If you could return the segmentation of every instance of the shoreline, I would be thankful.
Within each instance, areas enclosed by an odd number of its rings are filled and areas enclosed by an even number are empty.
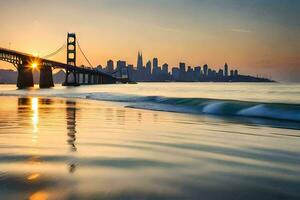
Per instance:
[[[30,90],[16,90],[14,85],[0,87],[0,96],[16,96],[27,97],[76,99],[111,103],[132,109],[149,110],[164,112],[181,113],[191,115],[220,117],[225,119],[228,118],[242,118],[249,121],[254,121],[254,124],[265,124],[270,122],[259,122],[262,121],[274,121],[275,124],[295,123],[300,122],[300,94],[298,91],[299,86],[293,86],[282,84],[235,84],[216,84],[204,83],[200,84],[186,83],[169,83],[165,85],[157,83],[143,83],[136,85],[129,85],[125,84],[117,85],[101,85],[74,87],[58,87],[50,89],[42,89],[34,88]],[[300,127],[294,125],[291,127]]]
[[[94,104],[103,104],[115,107],[117,108],[138,110],[146,112],[148,111],[153,112],[158,112],[183,115],[187,117],[191,116],[198,117],[205,117],[224,120],[227,121],[231,121],[232,123],[243,124],[255,125],[255,126],[259,125],[268,127],[279,128],[284,128],[289,129],[300,130],[299,120],[291,120],[285,119],[285,120],[267,117],[248,116],[238,115],[227,115],[223,114],[205,113],[196,112],[179,110],[170,110],[154,108],[147,108],[143,107],[133,106],[125,102],[120,102],[95,99],[90,98],[76,97],[51,96],[31,95],[1,95],[0,93],[0,98],[10,97],[21,98],[28,98],[28,99],[32,98],[45,99],[60,100],[78,102],[87,102]]]

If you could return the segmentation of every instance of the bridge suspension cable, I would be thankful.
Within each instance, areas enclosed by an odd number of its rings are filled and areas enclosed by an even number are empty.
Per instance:
[[[88,59],[86,55],[82,49],[78,40],[76,40],[77,45],[81,53],[85,59],[87,63],[88,63],[91,68],[94,68],[89,59]],[[121,71],[121,69],[117,69],[112,72],[110,74],[114,75],[119,72]],[[101,71],[103,71],[102,69]]]
[[[84,57],[87,62],[90,66],[91,67],[93,68],[93,66],[83,51],[77,39],[77,44],[79,48],[80,51]]]
[[[55,51],[47,55],[42,57],[42,58],[46,59],[54,56],[59,53],[66,48],[66,44],[65,42],[62,46]]]

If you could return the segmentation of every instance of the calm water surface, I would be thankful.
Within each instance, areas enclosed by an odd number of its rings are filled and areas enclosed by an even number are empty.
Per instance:
[[[296,121],[289,121],[251,117],[212,115],[194,113],[166,112],[132,108],[132,96],[128,99],[128,92],[108,91],[109,86],[97,90],[96,100],[85,100],[82,95],[92,94],[96,87],[73,88],[70,93],[66,88],[48,90],[17,91],[8,87],[1,90],[3,95],[0,100],[0,199],[147,199],[272,199],[300,199],[300,132]],[[120,101],[126,97],[127,101],[115,102],[99,101],[105,93]],[[274,92],[267,96],[274,102],[281,104],[284,98]],[[165,94],[149,94],[157,96],[172,96],[170,91],[166,90]],[[288,103],[297,107],[295,99]],[[167,108],[173,109],[174,104],[167,104]],[[211,96],[200,96],[196,98],[214,98]],[[69,94],[73,98],[61,98]],[[254,102],[261,102],[257,96]],[[143,92],[132,94],[141,96]],[[133,87],[151,87],[141,85]],[[196,97],[184,95],[185,98]],[[247,99],[235,98],[239,101]],[[81,99],[75,98],[75,93]]]

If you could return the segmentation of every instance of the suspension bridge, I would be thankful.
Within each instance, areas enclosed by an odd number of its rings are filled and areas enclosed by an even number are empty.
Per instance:
[[[3,48],[0,48],[0,60],[6,62],[13,64],[18,71],[17,86],[20,89],[28,88],[34,86],[33,73],[34,68],[38,69],[40,74],[39,83],[39,88],[47,88],[54,87],[53,77],[52,73],[53,69],[61,69],[65,71],[65,80],[63,83],[64,86],[74,86],[98,84],[113,84],[119,82],[124,83],[128,82],[128,78],[122,79],[114,76],[117,72],[116,70],[112,73],[108,73],[100,69],[92,67],[91,63],[81,48],[79,43],[76,39],[75,33],[68,33],[67,38],[67,43],[63,43],[65,44],[57,50],[48,55],[41,57],[25,53]],[[90,67],[76,66],[77,50],[77,46],[80,51],[87,62],[89,63]],[[48,59],[65,50],[65,47],[67,50],[67,62],[65,63],[55,61]]]

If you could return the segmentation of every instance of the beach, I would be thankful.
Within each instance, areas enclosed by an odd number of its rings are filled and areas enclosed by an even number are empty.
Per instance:
[[[12,86],[0,86],[0,193],[1,199],[158,199],[300,199],[300,156],[299,97],[299,85],[261,84],[237,84],[147,83],[134,85],[82,86],[78,88],[57,87],[52,89],[17,90]]]

